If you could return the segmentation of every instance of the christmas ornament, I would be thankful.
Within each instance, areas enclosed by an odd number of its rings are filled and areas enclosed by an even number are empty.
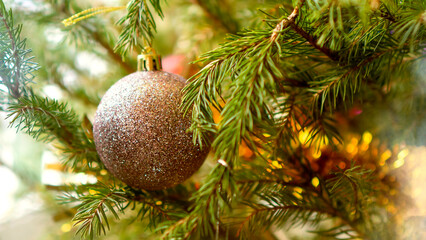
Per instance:
[[[103,163],[110,172],[116,177],[132,187],[150,190],[160,190],[179,184],[191,176],[202,164],[208,152],[209,146],[203,146],[202,150],[198,145],[193,145],[192,134],[185,131],[191,125],[189,113],[185,118],[179,108],[181,97],[181,90],[185,85],[186,80],[182,77],[168,72],[160,71],[161,67],[160,59],[154,55],[145,55],[139,65],[144,70],[129,75],[116,82],[104,95],[97,109],[94,122],[94,138],[97,150]]]

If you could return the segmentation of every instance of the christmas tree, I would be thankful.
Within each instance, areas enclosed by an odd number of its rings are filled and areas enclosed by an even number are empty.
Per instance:
[[[404,146],[422,146],[425,139],[425,46],[426,2],[413,0],[295,0],[291,1],[225,0],[162,1],[158,0],[104,1],[75,1],[61,0],[21,1],[7,6],[0,0],[0,58],[1,110],[7,113],[11,126],[48,145],[63,163],[60,171],[92,177],[90,182],[45,186],[45,191],[55,192],[63,214],[82,238],[157,239],[279,239],[284,232],[293,239],[307,239],[305,232],[294,233],[291,229],[304,229],[312,239],[400,239],[406,237],[400,216],[408,205],[395,177],[395,170],[402,166],[408,153]],[[143,102],[139,97],[134,101],[121,92],[114,94],[106,105],[119,105],[118,110],[141,101],[130,115],[107,107],[104,115],[95,113],[107,100],[101,98],[112,84],[125,76],[148,75],[143,94],[159,99],[157,92],[169,94],[158,102]],[[161,77],[150,75],[162,69],[155,51],[163,56],[163,69],[189,78],[182,90],[168,92],[174,85],[162,85]],[[188,165],[203,162],[206,154],[194,153],[211,150],[201,169],[188,180],[182,179]],[[139,172],[155,163],[166,165],[171,162],[172,167],[144,178]],[[167,109],[182,111],[190,123],[182,129],[172,124],[181,121]],[[127,117],[145,106],[141,123]],[[151,136],[144,127],[156,123],[155,140],[144,141]],[[137,131],[130,137],[121,137],[117,129]],[[53,97],[46,86],[54,87],[60,94],[60,100]],[[117,122],[123,125],[98,127],[100,121],[113,125]],[[121,170],[114,160],[127,164]],[[142,51],[146,60],[136,61]],[[162,112],[152,117],[152,109]],[[125,145],[136,141],[140,145]],[[147,184],[146,178],[154,178]]]

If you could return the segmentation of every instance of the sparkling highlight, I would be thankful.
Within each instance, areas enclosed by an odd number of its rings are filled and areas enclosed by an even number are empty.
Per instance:
[[[109,171],[116,177],[132,187],[150,190],[158,190],[168,188],[178,184],[190,177],[202,164],[209,150],[207,145],[202,148],[192,142],[192,134],[185,131],[191,125],[190,113],[184,118],[179,106],[181,99],[181,90],[185,84],[186,80],[178,75],[162,71],[145,71],[131,74],[120,80],[111,87],[103,97],[96,113],[94,124],[94,136],[96,147],[101,159]]]

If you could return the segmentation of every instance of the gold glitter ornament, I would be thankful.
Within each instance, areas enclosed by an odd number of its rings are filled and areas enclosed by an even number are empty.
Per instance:
[[[95,116],[93,132],[97,151],[102,161],[110,173],[130,186],[141,189],[152,190],[158,190],[168,188],[183,182],[199,169],[208,154],[209,146],[203,146],[202,150],[198,145],[193,145],[192,134],[185,131],[191,125],[190,113],[185,118],[179,108],[182,94],[181,90],[185,85],[186,80],[178,75],[162,71],[139,71],[123,78],[117,82],[106,92],[99,105]],[[144,62],[143,69],[152,69],[152,58],[149,63]]]

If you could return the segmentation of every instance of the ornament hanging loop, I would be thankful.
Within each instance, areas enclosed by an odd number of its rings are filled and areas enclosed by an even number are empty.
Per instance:
[[[150,47],[146,47],[140,56],[139,54],[138,57],[138,71],[158,71],[162,70],[161,58],[160,56],[156,54],[155,50]]]

